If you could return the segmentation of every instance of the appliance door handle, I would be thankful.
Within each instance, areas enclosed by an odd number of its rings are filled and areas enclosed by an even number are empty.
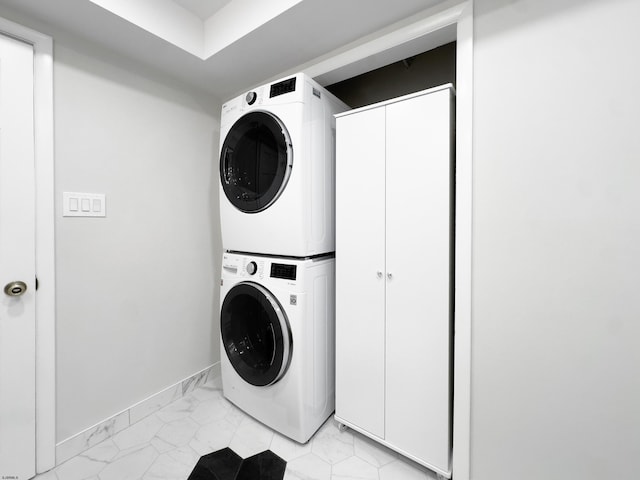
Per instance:
[[[226,184],[230,183],[229,179],[229,175],[231,172],[229,170],[229,159],[231,156],[231,150],[228,146],[226,147],[225,147],[222,153],[222,168],[223,178]]]

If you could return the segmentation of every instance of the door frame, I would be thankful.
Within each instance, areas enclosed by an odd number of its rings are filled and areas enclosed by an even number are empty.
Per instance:
[[[456,43],[456,200],[455,225],[455,277],[454,356],[453,363],[454,375],[452,473],[456,480],[470,480],[471,378],[472,286],[472,271],[473,125],[473,18],[474,0],[446,0],[435,5],[414,16],[307,63],[298,66],[288,72],[304,71],[314,79],[336,71],[349,70],[349,66],[418,39],[423,39],[433,44],[432,49],[440,45],[445,29],[454,27]]]
[[[36,273],[38,280],[38,291],[35,308],[36,322],[36,397],[35,401],[36,409],[36,472],[41,473],[55,467],[55,264],[54,233],[55,210],[54,205],[54,149],[53,104],[53,43],[51,37],[0,17],[0,33],[23,41],[33,46],[34,52],[34,92],[35,198],[35,249]]]

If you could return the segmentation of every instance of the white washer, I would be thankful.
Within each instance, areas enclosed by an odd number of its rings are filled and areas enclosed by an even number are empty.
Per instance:
[[[220,208],[223,250],[285,256],[306,257],[331,252],[335,250],[334,203],[335,181],[335,114],[350,108],[304,74],[299,74],[259,87],[224,104],[222,108],[220,134]]]
[[[331,257],[308,259],[296,259],[224,253],[222,267],[221,306],[221,371],[224,396],[249,415],[282,434],[300,443],[305,443],[333,412],[335,403],[335,378],[334,315],[335,305],[334,278],[335,260]]]

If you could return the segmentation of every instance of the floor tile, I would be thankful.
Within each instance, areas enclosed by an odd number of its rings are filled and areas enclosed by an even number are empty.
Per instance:
[[[224,401],[228,403],[230,407],[228,413],[225,417],[225,419],[236,427],[240,426],[242,422],[247,415],[238,408],[233,405],[225,399]]]
[[[230,448],[243,458],[247,458],[251,456],[269,449],[274,435],[274,432],[259,422],[248,416],[246,416],[236,430],[235,434],[230,443]]]
[[[55,472],[59,479],[70,480],[84,480],[90,477],[95,476],[107,466],[108,462],[97,461],[84,456],[77,456],[64,463],[55,470]]]
[[[378,469],[365,461],[355,456],[353,456],[334,465],[333,464],[331,480],[379,480]]]
[[[355,455],[376,467],[381,467],[397,459],[399,454],[391,450],[369,438],[362,435],[354,435],[354,449]]]
[[[353,433],[349,431],[340,432],[337,427],[337,423],[332,418],[321,427],[312,440],[312,452],[330,464],[334,464],[344,460],[354,455],[354,442]]]
[[[108,439],[100,443],[88,450],[82,453],[80,456],[88,458],[95,461],[108,463],[116,457],[121,451],[112,439]]]
[[[219,372],[217,376],[210,376],[208,380],[204,386],[208,388],[220,390],[222,390],[222,379],[220,374]]]
[[[150,445],[142,447],[138,447],[122,452],[99,473],[100,480],[139,480],[151,466],[159,455],[155,448]]]
[[[284,480],[436,480],[436,474],[353,430],[340,432],[334,419],[330,417],[309,442],[302,445],[274,431],[247,415],[224,398],[217,378],[202,386],[198,386],[190,393],[60,465],[50,472],[37,476],[35,480],[151,480],[202,480],[211,478],[206,468],[198,473],[196,467],[201,457],[229,447],[243,460],[269,450],[285,462]],[[259,465],[249,462],[243,475],[252,477]]]
[[[312,452],[312,445],[310,441],[305,444],[301,444],[286,437],[276,432],[271,443],[270,450],[288,462]]]
[[[315,454],[311,453],[287,463],[287,471],[286,469],[284,480],[330,480],[331,474],[331,465],[330,465]]]
[[[205,425],[210,422],[223,419],[230,413],[231,405],[222,398],[220,392],[215,390],[216,394],[211,396],[211,398],[203,400],[201,402],[194,410],[190,417],[201,425]]]
[[[198,454],[203,455],[216,451],[229,446],[236,432],[236,427],[225,419],[219,421],[210,423],[199,428],[196,432],[190,444],[190,445]]]
[[[121,452],[110,438],[97,445],[77,456],[72,458],[55,469],[55,473],[60,480],[83,480],[97,475]],[[40,480],[40,476],[37,476],[38,480]]]
[[[436,474],[425,468],[411,462],[398,459],[378,469],[379,470],[380,480],[436,480]]]
[[[201,457],[194,450],[187,446],[161,454],[154,462],[144,475],[141,480],[186,480]]]
[[[112,439],[120,450],[125,450],[143,444],[149,443],[151,440],[165,424],[157,415],[152,414],[115,435]]]
[[[175,449],[175,445],[173,445],[157,437],[154,437],[150,442],[151,445],[161,454],[168,452]]]
[[[216,386],[212,384],[206,384],[194,390],[192,393],[194,397],[201,401],[206,401],[215,398],[222,398],[222,391],[221,387]]]
[[[185,446],[191,442],[200,426],[195,421],[188,417],[167,423],[157,432],[156,437],[161,440],[175,447],[175,448]]]

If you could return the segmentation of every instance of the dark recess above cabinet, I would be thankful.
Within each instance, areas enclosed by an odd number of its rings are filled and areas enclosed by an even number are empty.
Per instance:
[[[456,69],[456,42],[451,42],[434,49],[325,87],[352,108],[357,108],[448,83],[455,85]]]

